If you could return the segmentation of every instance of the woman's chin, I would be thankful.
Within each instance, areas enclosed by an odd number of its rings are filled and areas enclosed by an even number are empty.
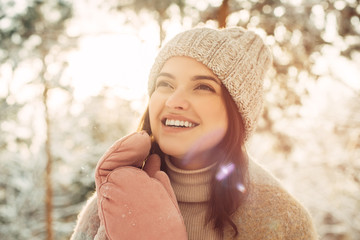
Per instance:
[[[160,148],[162,152],[171,157],[171,159],[176,159],[178,161],[182,160],[186,154],[186,150],[182,150],[178,148],[163,146],[160,145]]]

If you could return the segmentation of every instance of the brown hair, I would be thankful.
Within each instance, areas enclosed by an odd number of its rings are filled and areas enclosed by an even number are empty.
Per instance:
[[[244,144],[245,138],[245,132],[242,118],[235,103],[226,88],[222,85],[222,90],[225,102],[228,119],[228,129],[222,141],[214,147],[202,153],[204,157],[212,158],[216,161],[209,162],[216,162],[217,166],[213,174],[211,182],[212,189],[211,189],[206,221],[213,224],[214,229],[219,231],[222,236],[227,222],[234,229],[234,236],[238,236],[238,230],[236,224],[232,221],[231,216],[245,200],[247,195],[249,185],[248,180],[248,158]],[[149,108],[147,108],[140,122],[138,130],[144,130],[150,135],[152,134],[150,125],[149,114]],[[151,153],[159,154],[162,160],[161,169],[166,172],[166,167],[164,163],[164,154],[161,150],[156,142],[152,142]],[[223,166],[228,166],[232,163],[235,170],[230,172],[226,177],[219,179],[216,176]],[[244,187],[245,191],[240,191],[238,187]]]

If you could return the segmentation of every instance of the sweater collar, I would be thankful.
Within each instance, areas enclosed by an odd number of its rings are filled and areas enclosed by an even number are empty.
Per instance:
[[[210,183],[216,163],[204,168],[196,170],[184,170],[178,168],[172,164],[168,157],[165,157],[165,161],[167,168],[167,173],[171,182],[171,184],[177,198],[178,202],[205,202],[209,200],[211,187]]]

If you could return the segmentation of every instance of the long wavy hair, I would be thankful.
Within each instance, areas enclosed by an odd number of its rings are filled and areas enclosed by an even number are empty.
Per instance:
[[[244,126],[242,118],[235,103],[226,88],[222,85],[222,91],[226,107],[226,111],[228,116],[228,129],[222,141],[212,148],[202,153],[203,157],[212,158],[210,162],[216,162],[216,167],[212,177],[211,184],[210,198],[207,213],[206,224],[213,224],[213,228],[218,231],[222,236],[227,223],[231,226],[234,231],[234,237],[238,236],[238,230],[236,225],[231,218],[232,214],[245,202],[249,188],[248,165],[248,157],[245,146]],[[147,108],[141,119],[138,130],[145,130],[151,136],[152,133],[150,125],[149,114],[149,108]],[[157,143],[153,140],[151,149],[151,153],[156,153],[162,158],[161,170],[167,172],[164,160],[165,155],[161,150]],[[223,177],[219,178],[220,171],[229,172]]]

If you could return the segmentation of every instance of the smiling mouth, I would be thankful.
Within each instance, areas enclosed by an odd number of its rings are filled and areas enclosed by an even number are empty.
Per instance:
[[[164,125],[169,127],[184,128],[192,128],[198,126],[199,124],[193,122],[180,120],[170,119],[169,119],[166,118],[161,121]]]

